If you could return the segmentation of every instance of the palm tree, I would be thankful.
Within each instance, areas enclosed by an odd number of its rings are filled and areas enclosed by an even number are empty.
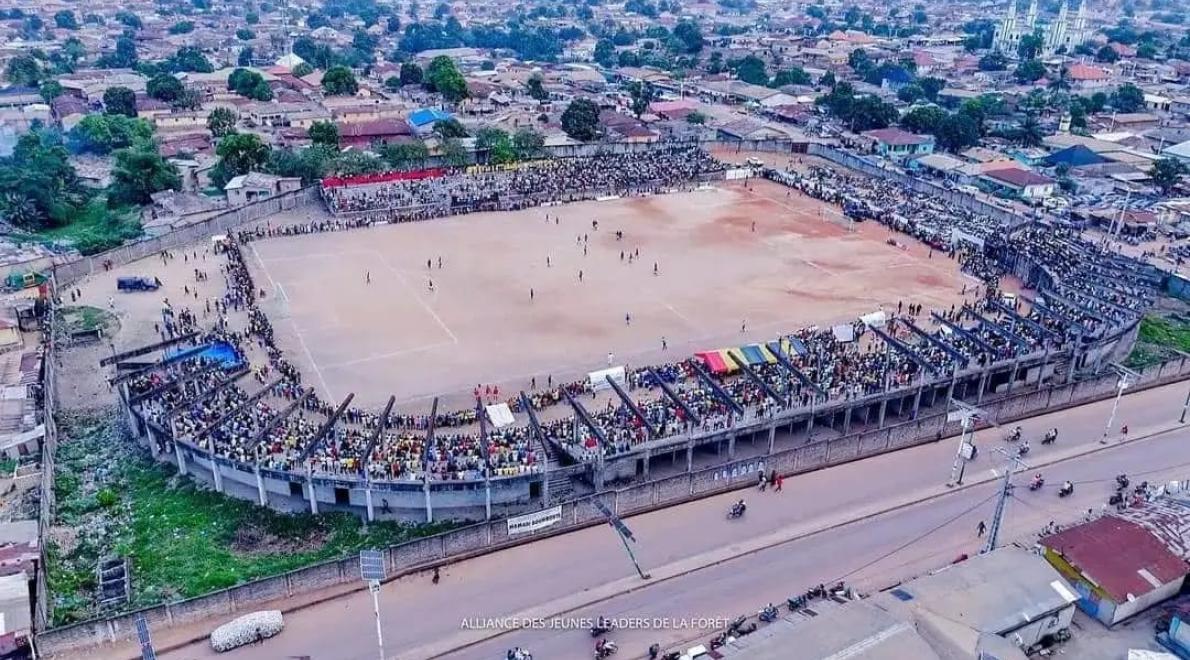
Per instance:
[[[1025,146],[1039,146],[1042,142],[1044,137],[1039,123],[1037,117],[1034,113],[1027,113],[1019,126],[1016,138]]]
[[[1048,87],[1055,91],[1069,90],[1071,87],[1071,83],[1069,77],[1069,71],[1067,67],[1063,66],[1056,77],[1050,80]]]

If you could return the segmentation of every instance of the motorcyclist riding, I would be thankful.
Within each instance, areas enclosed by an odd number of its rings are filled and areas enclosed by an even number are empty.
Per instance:
[[[1056,428],[1051,428],[1046,434],[1042,444],[1052,443],[1057,440],[1058,432]]]
[[[1030,451],[1030,445],[1026,439],[1018,448],[1017,453],[1018,457],[1024,456],[1026,454]]]
[[[1041,473],[1036,473],[1034,476],[1030,486],[1033,490],[1041,487],[1044,482],[1044,480]]]
[[[1073,483],[1067,479],[1063,484],[1059,492],[1059,496],[1065,496],[1073,493],[1074,487]]]
[[[1017,441],[1021,439],[1023,432],[1021,426],[1016,426],[1008,437],[1009,441]]]

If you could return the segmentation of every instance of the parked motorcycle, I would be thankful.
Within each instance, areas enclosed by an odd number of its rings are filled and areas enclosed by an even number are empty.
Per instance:
[[[778,609],[770,603],[770,604],[758,612],[758,619],[766,623],[770,623],[778,618]]]

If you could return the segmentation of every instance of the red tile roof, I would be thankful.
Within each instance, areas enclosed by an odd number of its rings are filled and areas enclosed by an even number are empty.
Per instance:
[[[1095,81],[1100,80],[1105,80],[1109,78],[1108,72],[1100,68],[1080,63],[1076,63],[1068,68],[1068,75],[1073,80]]]
[[[1110,515],[1041,539],[1040,544],[1058,553],[1073,567],[1108,593],[1115,602],[1125,602],[1129,596],[1139,597],[1157,588],[1146,576],[1150,576],[1162,585],[1178,580],[1190,573],[1190,565],[1174,554],[1156,537],[1138,524]]]

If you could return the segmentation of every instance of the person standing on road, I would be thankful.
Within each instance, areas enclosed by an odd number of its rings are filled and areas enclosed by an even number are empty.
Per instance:
[[[981,520],[977,526],[977,537],[981,538],[984,534],[986,530],[986,526],[985,522]]]

